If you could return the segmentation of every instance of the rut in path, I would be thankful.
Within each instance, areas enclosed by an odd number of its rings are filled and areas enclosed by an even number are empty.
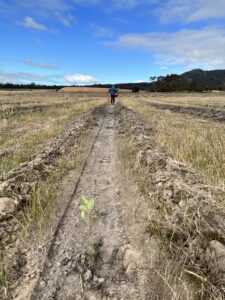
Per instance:
[[[114,109],[114,107],[106,107],[106,113],[98,137],[95,142],[94,146],[79,184],[77,192],[72,202],[64,219],[54,243],[51,253],[36,290],[33,299],[99,299],[144,299],[141,295],[138,276],[128,276],[124,264],[125,253],[129,247],[129,242],[126,236],[126,232],[122,222],[118,172],[116,162],[117,153],[116,138],[117,133],[116,124],[117,121]],[[95,198],[95,205],[96,213],[101,214],[101,219],[95,228],[95,239],[100,242],[100,255],[93,269],[89,271],[82,261],[82,254],[86,245],[85,236],[85,226],[80,217],[79,207],[81,200],[81,195]]]

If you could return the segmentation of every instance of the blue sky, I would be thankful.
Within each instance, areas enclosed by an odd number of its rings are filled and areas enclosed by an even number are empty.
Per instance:
[[[67,0],[0,0],[0,82],[30,82],[54,84],[82,84],[148,81],[149,76],[179,73],[195,68],[212,69],[225,69],[225,0],[187,0]]]

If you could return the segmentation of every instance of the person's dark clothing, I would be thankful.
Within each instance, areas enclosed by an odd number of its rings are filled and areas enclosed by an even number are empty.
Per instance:
[[[111,104],[113,104],[114,106],[115,102],[115,95],[111,95]]]
[[[109,92],[111,96],[111,104],[113,104],[114,106],[115,102],[116,93],[118,93],[118,89],[117,89],[114,87],[113,87],[109,89]]]

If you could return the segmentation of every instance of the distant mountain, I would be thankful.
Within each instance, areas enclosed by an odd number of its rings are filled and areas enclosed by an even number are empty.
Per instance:
[[[184,73],[179,76],[182,77],[187,80],[188,89],[193,90],[217,89],[225,89],[225,70],[216,70],[206,71],[199,69],[195,69]],[[142,83],[123,83],[118,85],[122,88],[128,89],[132,89],[135,87],[139,88],[141,90],[150,91],[154,91],[154,83],[144,82],[140,82]],[[159,80],[156,84],[157,90],[160,90],[160,82]]]
[[[225,89],[225,70],[218,70],[206,71],[199,69],[195,69],[184,73],[178,76],[181,78],[183,77],[186,81],[186,87],[185,89],[198,91],[208,89]],[[164,91],[162,88],[162,80],[163,76],[159,81],[155,83],[151,82],[129,83],[121,83],[117,85],[122,89],[128,89],[132,90],[136,88],[140,90],[149,91],[154,91],[156,86],[156,90],[159,91],[161,90]],[[110,87],[111,85],[107,84],[109,85],[96,85],[99,87]],[[169,75],[165,78],[171,77],[173,76]]]
[[[204,88],[217,89],[222,88],[220,87],[225,87],[225,70],[216,70],[206,71],[199,69],[195,69],[190,71],[189,71],[182,74],[182,76],[190,82],[192,83],[196,83],[199,86]]]

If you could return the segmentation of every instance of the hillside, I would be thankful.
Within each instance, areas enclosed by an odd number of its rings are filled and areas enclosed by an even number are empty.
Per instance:
[[[225,70],[216,70],[206,71],[199,69],[194,69],[196,70],[189,71],[182,74],[183,78],[184,76],[188,81],[197,83],[199,87],[200,86],[206,88],[206,87],[211,88],[217,89],[222,87],[225,83]]]
[[[191,90],[195,90],[195,89],[199,90],[204,89],[220,89],[225,87],[225,70],[216,70],[206,71],[199,69],[196,69],[189,71],[182,74],[180,76],[187,80],[186,86],[189,86]],[[118,86],[122,89],[128,89],[133,90],[134,88],[138,88],[139,90],[150,91],[154,92],[154,83],[148,82],[141,82],[139,83],[119,83]],[[161,90],[161,86],[160,82],[162,83],[162,81],[157,81],[157,90],[159,91]],[[100,88],[106,87],[110,87],[109,83],[106,85],[94,85],[94,87],[102,87]],[[168,75],[164,78],[168,79],[171,75]]]

